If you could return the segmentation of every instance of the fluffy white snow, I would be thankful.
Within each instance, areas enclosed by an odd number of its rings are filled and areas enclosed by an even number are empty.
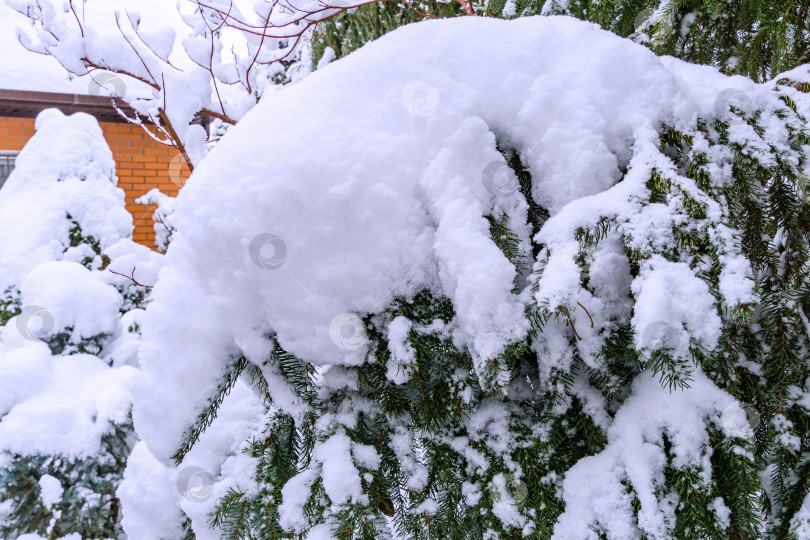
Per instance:
[[[67,331],[72,334],[71,339],[77,342],[84,338],[89,338],[102,334],[113,334],[117,327],[119,311],[122,304],[122,297],[118,290],[100,280],[96,274],[77,263],[68,261],[57,261],[40,264],[30,272],[23,281],[21,287],[21,298],[23,306],[37,306],[47,311],[53,324],[51,332],[56,333]]]
[[[179,467],[166,466],[154,457],[142,441],[136,445],[128,462],[123,481],[117,492],[122,502],[123,513],[122,524],[130,538],[175,538],[182,535],[178,527],[186,515],[191,517],[195,535],[200,540],[218,540],[221,532],[208,527],[208,516],[231,487],[250,494],[255,488],[254,472],[256,461],[243,451],[244,442],[263,426],[265,411],[263,404],[247,386],[239,382],[225,400],[217,417]]]
[[[51,356],[43,343],[32,343],[21,347],[8,335],[14,331],[7,325],[0,334],[0,384],[4,388],[15,388],[21,376],[24,390],[17,390],[14,407],[0,420],[0,450],[26,455],[51,454],[75,457],[87,457],[99,453],[100,437],[109,430],[110,423],[126,419],[131,397],[127,385],[135,373],[135,368],[128,366],[112,369],[96,356],[85,354]]]
[[[640,275],[633,283],[632,289],[636,302],[634,307],[633,324],[636,334],[636,345],[639,350],[664,348],[673,349],[673,356],[685,359],[689,358],[690,337],[710,350],[716,347],[720,334],[720,317],[713,308],[714,300],[705,282],[699,279],[685,263],[672,263],[658,255],[645,262]]]
[[[124,506],[122,524],[130,538],[179,538],[183,535],[178,525],[182,523],[182,513],[176,498],[176,493],[170,477],[169,469],[157,462],[147,449],[144,443],[138,442],[128,460],[123,482],[117,493]],[[149,501],[149,505],[144,505],[142,501]]]
[[[674,524],[667,519],[672,514],[671,500],[657,497],[664,476],[656,473],[666,461],[663,438],[664,432],[672,445],[670,450],[677,468],[702,467],[712,456],[705,424],[707,420],[719,425],[722,411],[734,400],[701,373],[695,373],[691,388],[672,393],[647,371],[634,380],[631,396],[620,408],[607,432],[608,446],[599,454],[582,459],[567,472],[563,484],[563,497],[566,504],[565,511],[556,523],[553,538],[560,540],[572,539],[598,540],[594,530],[603,530],[608,540],[638,539],[638,528],[653,539],[672,538],[671,529]],[[632,513],[632,495],[620,480],[625,478],[642,505],[637,517]]]
[[[771,83],[772,85],[777,86],[789,96],[795,103],[799,112],[806,118],[810,115],[810,97],[806,91],[803,91],[802,85],[806,85],[810,84],[810,65],[805,64],[783,73],[775,77]]]
[[[810,495],[808,495],[803,502],[801,507],[794,517],[791,521],[791,529],[798,538],[805,538],[810,537]]]
[[[409,366],[414,360],[414,352],[413,348],[408,341],[408,335],[412,326],[411,322],[405,317],[400,316],[391,321],[388,330],[389,347],[391,355],[387,368],[386,378],[396,383],[401,384],[407,381],[410,377],[410,371]]]
[[[41,498],[46,507],[51,507],[60,501],[64,490],[63,489],[59,480],[52,476],[48,475],[43,475],[38,482],[41,492]]]

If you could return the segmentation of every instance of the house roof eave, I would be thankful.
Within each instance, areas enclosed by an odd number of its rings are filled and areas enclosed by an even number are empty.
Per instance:
[[[128,122],[114,108],[109,97],[101,96],[13,90],[0,90],[0,117],[33,118],[41,111],[48,108],[59,108],[63,113],[70,114],[77,112],[83,112],[93,115],[98,121],[121,123]],[[114,98],[116,105],[129,116],[134,114],[132,108],[118,98]]]

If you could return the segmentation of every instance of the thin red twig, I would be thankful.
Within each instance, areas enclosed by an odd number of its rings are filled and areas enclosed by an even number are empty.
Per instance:
[[[407,0],[403,1],[415,12],[423,16],[430,18],[436,19],[440,19],[441,17],[434,16],[423,12],[419,10],[414,6]]]
[[[162,216],[156,210],[155,214],[157,217],[157,221],[161,224],[162,224],[169,234],[172,234],[173,232],[165,223],[163,220]]]
[[[134,283],[139,286],[141,286],[147,288],[152,288],[155,286],[153,285],[148,285],[142,284],[135,280],[134,275],[135,268],[133,268],[131,275],[132,276],[128,276],[124,274],[117,272],[114,271],[110,269],[109,271],[114,274],[124,277],[131,280]]]
[[[69,3],[70,9],[74,16],[76,20],[80,30],[81,35],[84,39],[84,32],[83,27],[77,13],[76,12],[73,4],[73,0],[70,0]]]

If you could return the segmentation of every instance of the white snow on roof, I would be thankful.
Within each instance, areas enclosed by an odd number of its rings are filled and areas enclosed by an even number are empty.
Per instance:
[[[31,25],[28,19],[10,8],[0,1],[0,90],[19,90],[89,95],[89,85],[90,81],[88,77],[70,79],[65,69],[53,58],[28,51],[20,43],[17,38],[16,28],[27,28]]]
[[[18,38],[18,29],[33,36],[34,32],[31,21],[0,0],[0,90],[18,90],[88,95],[108,95],[93,80],[90,75],[78,77],[69,75],[56,59],[29,51],[23,47]],[[182,20],[174,4],[163,0],[138,0],[137,4],[123,0],[102,0],[80,5],[79,14],[85,25],[91,26],[102,35],[113,35],[118,33],[115,21],[115,12],[141,12],[144,29],[173,27],[178,37],[186,36],[189,29]],[[140,90],[138,82],[127,80],[127,90]]]

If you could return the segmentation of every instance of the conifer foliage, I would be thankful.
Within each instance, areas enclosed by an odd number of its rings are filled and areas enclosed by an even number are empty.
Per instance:
[[[697,1],[680,2],[665,0],[659,2],[631,1],[590,2],[586,1],[560,2],[552,0],[547,12],[571,15],[600,24],[604,28],[648,45],[658,54],[672,55],[690,62],[713,65],[730,74],[742,74],[759,81],[765,81],[779,73],[810,62],[810,3],[789,1],[755,2],[746,0],[701,2]]]

